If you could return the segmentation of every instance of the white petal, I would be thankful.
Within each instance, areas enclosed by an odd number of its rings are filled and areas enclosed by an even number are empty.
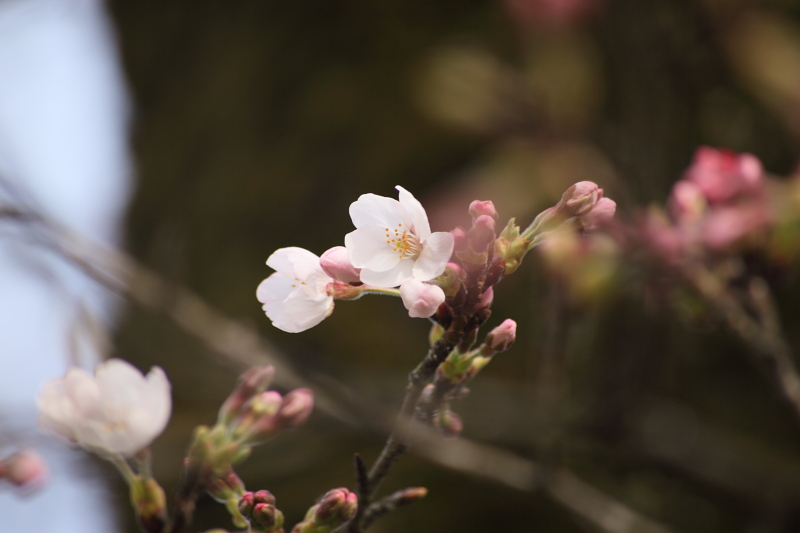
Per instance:
[[[76,418],[74,405],[67,396],[63,377],[45,383],[36,399],[36,404],[40,414],[39,419],[39,424],[42,430],[55,436],[71,441],[75,441],[73,428]]]
[[[352,203],[349,209],[350,216],[355,227],[359,228],[366,225],[377,225],[383,227],[396,227],[398,223],[403,223],[405,218],[406,212],[397,200],[373,194],[365,194],[360,196],[358,200]]]
[[[366,269],[362,269],[360,276],[363,283],[377,287],[389,288],[390,287],[396,287],[413,277],[412,272],[414,261],[410,259],[401,259],[395,267],[389,270],[378,272]]]
[[[319,261],[319,257],[309,251],[299,247],[287,247],[276,250],[267,260],[267,265],[277,271],[287,270],[291,270],[295,263],[311,263]]]
[[[128,362],[118,359],[110,359],[97,367],[95,371],[95,380],[100,393],[100,397],[107,419],[114,419],[120,417],[124,417],[123,412],[128,410],[130,406],[139,404],[144,401],[146,392],[144,378],[140,371]]]
[[[428,218],[425,210],[421,204],[412,194],[399,185],[395,187],[399,192],[399,201],[408,214],[411,220],[409,221],[413,226],[412,230],[417,237],[422,241],[426,240],[431,234]]]
[[[278,272],[273,274],[259,284],[257,291],[257,298],[263,304],[263,308],[267,315],[273,322],[279,319],[285,309],[285,301],[296,289],[297,282],[282,272]]]
[[[99,390],[93,376],[79,368],[71,368],[64,377],[64,385],[66,394],[73,405],[76,412],[76,418],[82,418],[95,416],[100,416],[101,408],[101,399]]]
[[[448,232],[437,232],[432,234],[423,244],[423,248],[422,252],[415,262],[413,269],[413,277],[421,281],[428,281],[442,274],[453,252],[454,244],[454,239],[452,234]]]
[[[345,243],[351,263],[357,268],[367,268],[374,271],[384,271],[395,267],[400,260],[399,253],[393,251],[391,244],[386,243],[385,230],[379,226],[369,225],[357,229],[345,236]]]
[[[273,325],[278,328],[291,333],[296,333],[307,330],[318,324],[328,316],[332,310],[333,306],[333,297],[328,297],[322,300],[314,300],[307,298],[305,294],[301,292],[294,292],[285,303],[285,306],[281,315],[273,319]]]
[[[148,405],[148,411],[150,415],[150,423],[153,434],[153,438],[161,434],[168,424],[171,414],[172,403],[171,398],[171,385],[164,371],[159,367],[152,367],[146,377],[146,382]]]

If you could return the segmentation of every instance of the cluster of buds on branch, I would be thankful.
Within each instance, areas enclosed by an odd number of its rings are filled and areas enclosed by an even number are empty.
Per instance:
[[[358,505],[357,495],[345,488],[338,488],[329,491],[321,497],[318,503],[309,508],[303,521],[298,524],[293,528],[291,533],[330,533],[353,518],[356,513]]]
[[[406,190],[398,186],[399,200],[366,193],[350,206],[350,215],[356,229],[344,237],[344,245],[327,250],[321,258],[301,248],[281,248],[271,255],[266,264],[277,271],[258,285],[257,297],[274,326],[287,332],[298,332],[313,327],[332,313],[334,299],[352,300],[369,293],[399,295],[411,317],[429,318],[433,324],[430,336],[431,350],[411,374],[401,415],[435,426],[448,436],[457,436],[463,427],[459,416],[450,409],[451,402],[467,394],[466,384],[497,354],[510,348],[516,336],[516,322],[507,320],[493,330],[477,348],[479,329],[490,319],[496,284],[519,267],[524,255],[560,230],[587,233],[613,216],[616,206],[594,182],[579,182],[568,189],[557,204],[543,212],[523,231],[512,218],[497,235],[498,214],[492,201],[473,201],[468,210],[473,220],[469,228],[456,228],[450,232],[431,232],[425,208]],[[357,461],[359,475],[358,510],[353,496],[353,516],[342,520],[351,520],[348,531],[360,532],[383,511],[398,505],[391,496],[375,503],[371,501],[392,463],[408,446],[392,437],[368,476],[364,466]],[[326,508],[324,500],[296,533],[322,532],[319,511]],[[412,493],[425,495],[417,489]],[[325,498],[335,498],[330,492]]]

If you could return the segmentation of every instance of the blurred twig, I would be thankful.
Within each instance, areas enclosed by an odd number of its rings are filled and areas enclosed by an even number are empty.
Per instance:
[[[713,308],[735,334],[748,345],[754,354],[771,366],[779,387],[796,412],[800,417],[800,377],[793,359],[791,348],[785,340],[780,328],[775,307],[765,283],[759,278],[750,279],[747,295],[749,303],[754,309],[755,317],[748,313],[743,304],[732,292],[730,288],[702,266],[696,265],[684,267],[684,275],[694,288]]]

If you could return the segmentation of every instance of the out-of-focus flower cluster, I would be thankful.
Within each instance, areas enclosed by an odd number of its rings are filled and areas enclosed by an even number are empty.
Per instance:
[[[659,210],[651,210],[644,218],[644,241],[668,263],[679,263],[704,254],[718,254],[762,247],[766,242],[774,222],[774,211],[767,187],[767,181],[760,161],[751,154],[738,154],[725,150],[702,147],[696,152],[693,164],[686,171],[682,179],[675,184],[670,195],[667,214]]]

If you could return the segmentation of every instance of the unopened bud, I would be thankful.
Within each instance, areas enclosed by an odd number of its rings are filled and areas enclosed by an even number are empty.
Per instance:
[[[541,212],[529,227],[521,235],[533,243],[536,237],[555,229],[568,220],[588,215],[603,196],[603,191],[595,182],[583,181],[570,186],[564,193],[557,204]]]
[[[609,223],[614,217],[616,210],[616,202],[608,198],[601,198],[594,207],[584,218],[583,223],[584,229],[591,230]]]
[[[158,483],[152,478],[144,478],[136,476],[130,486],[130,495],[132,504],[135,510],[140,523],[143,529],[148,532],[154,532],[161,531],[166,521],[166,499],[164,491]]]
[[[568,188],[562,196],[563,203],[569,216],[580,217],[589,213],[603,196],[603,191],[596,183],[589,181],[583,181],[575,184]]]
[[[400,286],[400,295],[404,305],[409,312],[409,317],[417,317],[426,318],[432,316],[445,300],[445,294],[441,287],[412,278],[412,279],[405,282]]]
[[[519,266],[524,256],[529,250],[530,241],[528,237],[521,236],[519,228],[512,217],[495,242],[495,257],[501,258],[503,262],[503,272],[494,276],[498,281],[500,277],[513,273]],[[531,227],[535,225],[535,220]]]
[[[471,248],[476,252],[483,252],[495,238],[495,222],[493,218],[487,215],[480,215],[473,223],[468,235]]]
[[[314,399],[313,390],[306,388],[300,388],[291,391],[285,396],[283,402],[277,415],[281,422],[282,427],[287,428],[292,428],[297,427],[305,423],[313,410],[314,404]]]
[[[238,504],[238,509],[242,516],[250,525],[251,531],[258,532],[276,532],[281,531],[284,521],[283,513],[275,507],[275,497],[268,491],[264,490],[260,490],[256,492],[247,492],[243,494]]]
[[[356,514],[358,502],[357,495],[346,488],[337,488],[326,493],[322,498],[314,514],[314,521],[320,525],[328,525],[333,527],[337,527],[353,518]]]
[[[487,335],[482,349],[481,354],[485,356],[491,356],[509,349],[514,343],[516,336],[516,331],[517,325],[515,321],[511,319],[506,319],[500,325],[495,328]]]
[[[48,469],[46,463],[39,453],[32,450],[21,450],[4,461],[4,463],[0,463],[1,477],[6,477],[12,484],[25,489],[36,489],[41,487],[46,483],[48,476]]]
[[[274,418],[283,403],[283,398],[281,394],[275,391],[264,391],[253,397],[244,407],[241,414],[231,425],[233,438],[251,441],[257,441],[267,437],[279,429]]]
[[[469,207],[469,213],[473,218],[477,218],[484,215],[488,216],[494,219],[497,219],[498,214],[492,201],[480,201],[476,200],[471,203]]]
[[[217,501],[223,503],[233,498],[240,498],[245,492],[245,488],[244,484],[237,474],[229,467],[228,471],[220,476],[216,477],[208,483],[207,488],[209,495]]]
[[[218,417],[219,423],[225,425],[229,424],[240,412],[245,403],[250,400],[253,396],[267,389],[272,381],[275,371],[274,366],[267,366],[253,367],[244,372],[238,379],[237,383],[233,391],[221,406]]]
[[[405,505],[413,503],[427,496],[428,493],[428,489],[424,487],[410,487],[394,493],[398,496],[398,503],[401,505]]]
[[[434,323],[431,328],[428,338],[430,345],[432,346],[441,338],[445,331],[444,327],[437,323]]]
[[[490,287],[484,291],[478,304],[476,309],[482,309],[491,307],[493,302],[494,294],[493,287]]]
[[[468,242],[467,235],[464,229],[460,227],[458,227],[451,231],[454,239],[454,252],[460,252],[464,251],[468,249]]]
[[[458,264],[450,261],[446,266],[444,273],[436,278],[435,283],[442,288],[446,297],[450,298],[456,295],[462,287],[465,276],[463,268]]]
[[[338,246],[330,249],[323,253],[320,259],[320,266],[326,274],[335,280],[346,283],[355,283],[360,282],[360,269],[356,269],[351,262],[346,248],[342,246]]]

